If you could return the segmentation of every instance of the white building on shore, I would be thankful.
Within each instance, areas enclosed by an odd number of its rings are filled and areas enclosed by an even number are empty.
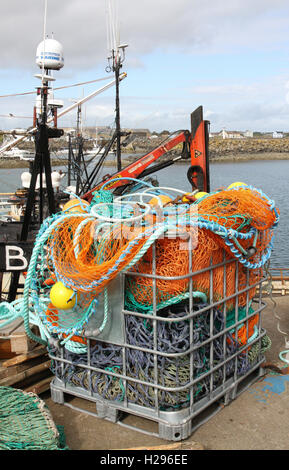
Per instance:
[[[272,135],[273,138],[283,138],[284,136],[283,132],[274,131]]]

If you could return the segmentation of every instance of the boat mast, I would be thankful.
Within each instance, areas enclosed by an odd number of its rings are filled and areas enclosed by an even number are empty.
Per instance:
[[[48,103],[49,86],[49,82],[54,80],[50,73],[53,70],[60,70],[63,66],[63,54],[61,44],[54,40],[46,40],[46,20],[47,0],[45,3],[44,28],[44,35],[43,40],[39,45],[37,49],[36,62],[43,72],[34,76],[41,80],[41,86],[37,88],[37,95],[34,115],[35,119],[34,127],[35,131],[35,157],[31,169],[31,177],[20,237],[20,241],[27,241],[33,218],[33,210],[35,213],[35,204],[38,195],[38,211],[37,224],[41,225],[45,217],[47,216],[44,198],[47,197],[49,214],[51,215],[56,212],[54,193],[51,175],[51,166],[49,146],[49,138],[54,138],[61,137],[64,133],[62,129],[48,127],[48,107],[50,107],[53,117],[54,125],[57,125],[57,106]],[[13,301],[16,297],[19,283],[19,271],[12,274],[8,297],[9,302]],[[37,178],[39,178],[39,191],[37,195]],[[43,174],[45,177],[45,185],[44,183]],[[49,45],[46,43],[50,41]]]
[[[117,134],[116,139],[116,147],[117,167],[118,171],[120,171],[122,167],[121,162],[121,148],[120,141],[121,135],[120,120],[120,116],[119,95],[119,75],[120,67],[122,66],[118,60],[116,60],[116,64],[113,68],[114,74],[115,72],[116,88],[116,111],[115,109],[116,115],[116,130]]]
[[[77,174],[76,185],[76,192],[77,196],[79,194],[80,180],[80,167],[82,162],[83,154],[83,148],[82,127],[82,107],[80,103],[77,108],[77,122],[76,135],[77,151],[76,162],[78,170]]]
[[[115,75],[115,122],[116,128],[115,132],[116,140],[116,151],[117,169],[119,172],[122,168],[121,157],[121,137],[122,135],[120,123],[120,103],[119,96],[120,70],[122,67],[125,57],[125,48],[129,46],[126,44],[121,45],[119,39],[119,28],[116,9],[112,4],[112,0],[108,0],[108,20],[107,24],[108,46],[109,53],[108,60],[108,65],[105,70],[109,72],[113,71]]]

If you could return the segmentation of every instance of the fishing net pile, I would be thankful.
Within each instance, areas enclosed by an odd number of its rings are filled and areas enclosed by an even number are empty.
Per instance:
[[[9,387],[0,387],[0,450],[63,450],[67,449],[62,428],[55,425],[49,410],[44,402],[36,395],[32,393],[28,393]]]
[[[153,406],[154,390],[150,384],[155,383],[157,366],[159,386],[179,389],[171,392],[159,389],[160,406],[184,406],[191,392],[195,398],[206,395],[209,386],[215,388],[233,373],[244,374],[269,343],[268,337],[250,347],[250,342],[260,334],[260,317],[254,311],[252,302],[273,248],[274,230],[278,223],[279,215],[274,202],[260,190],[246,185],[240,185],[231,189],[224,189],[189,201],[184,197],[174,199],[162,188],[153,187],[116,197],[106,190],[96,192],[90,206],[79,198],[67,209],[46,219],[38,234],[27,273],[23,297],[10,304],[0,303],[0,317],[7,323],[19,316],[23,317],[27,333],[33,339],[53,347],[57,357],[62,346],[65,355],[73,362],[74,367],[54,364],[55,374],[70,382],[78,384],[107,398],[122,400],[124,395],[123,382],[116,376],[124,373],[133,380],[126,383],[129,401]],[[96,337],[105,330],[109,317],[109,285],[121,273],[125,273],[124,299],[120,299],[120,316],[122,300],[126,311],[125,327],[127,344],[136,346],[125,350],[126,362],[124,370],[122,347],[97,341],[89,355],[95,366],[111,373],[94,372],[89,374],[80,367],[88,359],[87,340],[84,335],[87,324],[102,304],[103,318],[97,329]],[[213,375],[213,386],[210,371],[213,364],[221,364],[225,359],[225,365],[216,369]],[[39,327],[40,337],[36,337],[30,328],[31,322]],[[152,339],[157,337],[158,344],[157,364]],[[152,321],[151,314],[164,316],[164,320]],[[236,350],[245,346],[245,350],[235,357]],[[134,382],[133,377],[142,380],[146,385]],[[167,357],[170,351],[177,356]]]
[[[203,309],[207,306],[201,303],[194,306],[194,320],[193,343],[197,348],[191,353],[190,324],[189,320],[177,320],[189,314],[189,306],[186,300],[157,312],[162,318],[175,318],[176,322],[159,321],[157,325],[157,348],[159,353],[171,354],[171,357],[158,355],[157,360],[158,379],[156,383],[164,388],[158,390],[158,405],[161,410],[172,410],[187,407],[190,401],[190,393],[196,403],[236,374],[237,378],[247,373],[256,363],[259,354],[265,352],[271,344],[267,335],[263,336],[260,343],[227,361],[224,365],[216,369],[212,377],[209,373],[211,369],[210,361],[211,347],[209,340],[211,334],[217,335],[223,331],[225,324],[223,313],[214,308],[212,319],[214,324],[212,333],[210,329],[210,312],[197,314],[199,310]],[[101,370],[97,371],[87,369],[88,358],[87,353],[80,355],[65,349],[64,354],[65,363],[56,360],[52,362],[53,373],[66,384],[73,385],[94,393],[105,399],[121,402],[126,398],[128,402],[151,408],[156,406],[155,389],[155,366],[153,353],[127,348],[124,368],[122,347],[94,341],[89,352],[90,366]],[[152,320],[145,320],[129,314],[126,318],[127,345],[153,350],[154,329]],[[236,338],[233,330],[221,335],[212,340],[212,352],[215,364],[221,364],[225,359],[234,355],[246,342],[242,334]],[[258,319],[251,308],[250,329]],[[231,313],[226,320],[226,328],[235,322]],[[246,314],[244,309],[240,309],[237,320],[242,320]],[[126,373],[127,381],[126,390],[123,380],[120,376]],[[53,350],[53,355],[60,358],[59,351]],[[145,383],[136,383],[133,379],[141,380]],[[168,390],[178,388],[178,391]],[[245,323],[242,328],[246,328]]]

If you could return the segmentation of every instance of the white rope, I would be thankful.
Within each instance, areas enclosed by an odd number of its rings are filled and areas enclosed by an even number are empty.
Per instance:
[[[107,7],[107,45],[109,52],[115,51],[116,60],[118,60],[118,53],[119,55],[118,49],[120,38],[119,26],[118,3],[115,2],[118,0],[108,0]]]

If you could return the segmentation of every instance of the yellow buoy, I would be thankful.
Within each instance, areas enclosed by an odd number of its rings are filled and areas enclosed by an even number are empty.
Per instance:
[[[202,191],[198,192],[197,195],[196,193],[194,197],[197,199],[200,199],[205,196],[209,194],[206,192],[200,192]]]
[[[189,199],[185,196],[194,197],[194,194],[192,193],[187,193],[183,196],[182,201],[182,202],[186,203],[187,202],[191,202],[191,199]]]
[[[72,289],[68,288],[60,281],[56,283],[55,283],[50,292],[50,300],[55,308],[65,310],[70,309],[74,307],[76,302],[76,296],[73,294],[75,293]]]
[[[231,189],[235,187],[243,186],[247,186],[247,184],[242,182],[235,182],[231,184],[227,187],[227,189]]]
[[[172,201],[172,198],[168,196],[164,195],[160,195],[157,197],[152,198],[149,202],[150,205],[155,206],[159,206],[163,205],[163,206],[168,203]]]
[[[70,200],[64,205],[62,210],[68,212],[86,212],[83,206],[89,206],[89,202],[85,200],[80,200],[76,198]]]
[[[182,202],[186,203],[187,202],[192,202],[192,200],[187,198],[186,196],[194,198],[193,200],[195,199],[199,199],[208,194],[207,192],[200,192],[196,193],[188,193],[182,197]]]

